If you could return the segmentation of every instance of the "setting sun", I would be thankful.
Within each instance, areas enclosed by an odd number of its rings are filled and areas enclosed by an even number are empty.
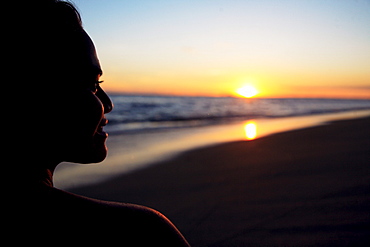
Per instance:
[[[246,85],[238,89],[237,90],[236,92],[240,95],[244,97],[249,98],[256,96],[258,93],[258,91],[254,86],[250,85]]]

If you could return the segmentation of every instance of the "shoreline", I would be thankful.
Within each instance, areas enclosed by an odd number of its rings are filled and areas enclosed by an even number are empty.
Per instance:
[[[73,189],[71,192],[100,199],[134,203],[151,207],[160,211],[171,219],[193,246],[243,246],[247,245],[278,246],[367,246],[370,242],[370,216],[368,210],[370,206],[370,117],[358,119],[338,121],[331,124],[274,134],[252,141],[240,141],[217,144],[188,151],[170,159],[128,174],[124,174],[103,183]]]
[[[62,189],[70,189],[91,184],[98,183],[111,179],[122,174],[134,172],[137,170],[144,169],[155,163],[168,160],[186,151],[198,148],[235,141],[244,141],[249,140],[246,125],[252,121],[253,126],[257,131],[255,139],[277,133],[285,132],[296,129],[302,129],[314,126],[322,125],[336,120],[360,118],[366,116],[370,116],[370,110],[362,110],[360,111],[355,111],[315,115],[290,117],[267,119],[258,119],[225,124],[197,127],[174,129],[164,131],[114,135],[109,136],[107,144],[109,150],[107,159],[101,163],[84,165],[69,163],[63,163],[58,166],[55,172],[54,181],[55,186]]]

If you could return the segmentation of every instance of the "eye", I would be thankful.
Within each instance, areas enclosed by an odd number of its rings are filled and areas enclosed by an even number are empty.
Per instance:
[[[99,86],[100,83],[103,83],[103,81],[97,81],[93,83],[92,83],[90,87],[90,89],[94,94],[97,93]]]

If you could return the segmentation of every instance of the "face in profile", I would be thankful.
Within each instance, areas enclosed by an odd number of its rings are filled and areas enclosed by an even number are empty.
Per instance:
[[[62,89],[58,91],[49,102],[53,111],[53,128],[50,132],[52,137],[50,141],[55,148],[52,153],[57,157],[59,162],[63,161],[81,163],[94,163],[103,161],[107,154],[107,148],[105,143],[108,135],[103,129],[107,122],[105,115],[111,111],[113,106],[111,101],[101,87],[100,77],[102,72],[93,43],[88,35],[84,32],[81,36],[80,44],[80,48],[73,53],[70,61],[66,61],[66,71],[68,77],[63,84]]]

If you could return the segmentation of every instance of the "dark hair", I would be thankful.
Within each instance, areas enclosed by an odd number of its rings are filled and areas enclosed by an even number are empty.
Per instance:
[[[72,4],[68,2],[56,0],[44,0],[40,2],[46,1],[46,4],[41,7],[45,7],[45,9],[42,8],[38,9],[42,11],[42,13],[38,13],[43,19],[37,21],[41,21],[39,26],[42,27],[44,23],[47,29],[52,33],[56,34],[58,36],[80,31],[82,30],[82,23],[80,15],[76,8]]]
[[[56,52],[56,54],[62,55],[66,52],[70,45],[74,44],[74,42],[83,30],[80,14],[72,4],[67,2],[56,0],[43,0],[38,4],[38,8],[33,10],[34,14],[31,21],[32,27],[28,27],[28,30],[37,34],[35,46],[38,48],[38,52],[50,54],[50,51]],[[32,34],[30,35],[34,37],[36,35]]]
[[[32,75],[36,73],[45,75],[41,78],[37,78],[37,84],[45,79],[56,74],[61,65],[66,63],[67,57],[78,49],[78,40],[83,30],[80,14],[73,4],[64,1],[56,0],[40,0],[36,1],[25,1],[21,4],[15,5],[19,1],[13,1],[14,14],[12,16],[14,20],[10,25],[7,43],[8,47],[11,52],[8,62],[9,70],[18,75],[12,79],[22,82],[29,83],[29,77],[26,82],[24,77]]]
[[[76,67],[77,62],[76,55],[83,45],[81,42],[81,36],[84,31],[81,22],[80,14],[71,3],[57,0],[30,0],[28,1],[8,1],[10,6],[6,8],[13,20],[7,22],[2,38],[5,42],[5,56],[2,56],[5,64],[5,81],[1,89],[4,95],[8,93],[11,98],[7,105],[3,105],[7,116],[13,124],[9,128],[7,140],[10,140],[7,148],[9,155],[20,155],[13,152],[18,149],[19,139],[26,148],[22,151],[24,156],[33,154],[33,149],[43,145],[43,140],[37,140],[33,132],[44,126],[43,131],[47,132],[51,124],[37,122],[38,114],[48,114],[49,109],[59,112],[54,98],[59,99],[55,94],[64,92],[66,79],[74,76],[65,66]],[[44,120],[51,122],[55,120],[48,117]]]
[[[82,24],[80,15],[77,9],[72,3],[64,1],[56,0],[40,0],[36,1],[28,1],[22,6],[20,6],[21,10],[21,16],[18,17],[21,19],[26,18],[27,23],[23,23],[26,25],[30,24],[33,25],[32,29],[47,28],[45,27],[52,28],[51,31],[66,31],[77,30],[82,28]],[[37,23],[37,26],[34,25]]]

